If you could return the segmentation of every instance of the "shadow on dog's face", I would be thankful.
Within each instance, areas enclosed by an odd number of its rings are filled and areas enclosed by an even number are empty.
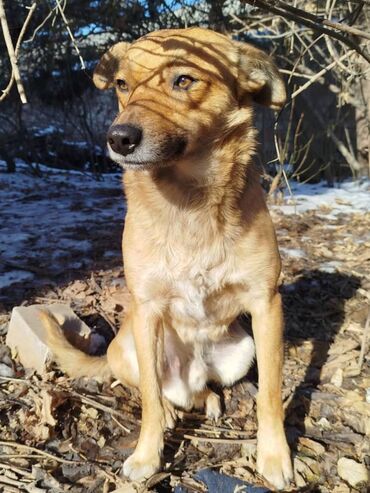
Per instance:
[[[123,42],[117,44],[104,54],[94,72],[94,84],[101,89],[116,88],[119,105],[119,112],[108,132],[108,147],[111,158],[125,168],[140,169],[171,165],[190,158],[193,154],[202,155],[211,149],[216,142],[251,115],[250,108],[253,100],[276,109],[285,103],[285,88],[276,67],[268,56],[256,48],[246,44],[235,42],[222,35],[206,29],[192,28],[193,29],[165,30],[150,33],[131,44]]]

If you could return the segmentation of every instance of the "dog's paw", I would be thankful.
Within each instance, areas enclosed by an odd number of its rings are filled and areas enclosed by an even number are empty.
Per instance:
[[[127,458],[123,465],[123,475],[133,481],[139,481],[144,480],[150,478],[154,474],[160,469],[160,458],[156,457],[146,458],[138,457],[135,451],[131,456]]]
[[[222,413],[221,408],[221,401],[219,396],[214,392],[210,392],[206,399],[205,407],[206,413],[207,418],[212,419],[216,421],[220,418]]]
[[[266,444],[262,447],[258,446],[257,451],[257,471],[270,483],[278,490],[282,490],[289,486],[293,479],[293,471],[289,448],[284,440],[280,449],[273,447],[269,448]]]

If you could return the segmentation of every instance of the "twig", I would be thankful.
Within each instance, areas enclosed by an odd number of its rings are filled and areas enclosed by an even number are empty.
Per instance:
[[[328,50],[331,56],[336,62],[339,67],[346,72],[347,72],[351,75],[355,75],[354,73],[353,71],[352,71],[343,64],[339,59],[338,53],[336,51],[331,40],[328,36],[325,36],[325,42]],[[356,74],[356,75],[360,75],[361,74]]]
[[[0,459],[17,459],[21,458],[30,459],[35,459],[42,458],[42,455],[38,454],[17,454],[13,453],[15,454],[0,454]]]
[[[361,170],[361,166],[357,159],[353,156],[342,141],[336,136],[334,132],[324,121],[319,111],[315,109],[314,105],[310,105],[311,111],[319,123],[322,128],[326,130],[327,133],[334,143],[338,150],[346,160],[352,170],[357,171]]]
[[[18,488],[26,486],[31,480],[32,479],[27,480],[27,482],[22,481],[18,480],[15,480],[3,475],[1,475],[0,478],[0,484],[10,485],[11,486],[15,486]]]
[[[34,477],[31,472],[30,472],[25,469],[20,468],[15,466],[11,464],[7,464],[2,462],[0,462],[0,469],[10,470],[14,472],[19,475],[26,476],[27,476],[34,479]]]
[[[117,335],[117,329],[115,325],[113,320],[111,320],[111,319],[107,313],[103,310],[101,306],[96,306],[96,309],[97,311],[108,324],[110,327],[114,335]]]
[[[275,121],[274,126],[274,143],[277,156],[277,159],[279,163],[281,173],[280,173],[284,178],[286,184],[291,198],[293,199],[294,197],[293,193],[291,189],[289,181],[283,166],[284,165],[283,160],[286,156],[282,156],[278,139],[278,134],[277,130],[279,121],[279,118],[281,114],[282,109]],[[295,212],[296,214],[296,202],[294,199],[294,204]]]
[[[15,51],[15,55],[18,59],[19,50],[25,33],[27,29],[29,23],[34,12],[36,7],[36,3],[34,3],[30,8],[27,16],[25,21],[23,25],[16,44]],[[6,98],[10,91],[13,85],[15,80],[14,75],[14,71],[12,70],[11,76],[7,86],[2,92],[3,93],[0,97],[0,102]]]
[[[40,29],[44,26],[48,19],[52,16],[53,12],[57,13],[56,12],[58,7],[56,5],[43,20],[36,28],[33,32],[32,37],[26,40],[25,39],[25,43],[29,43],[33,41],[34,41],[36,35]]]
[[[20,449],[21,450],[30,450],[34,452],[39,455],[41,455],[52,460],[54,460],[57,462],[69,464],[82,464],[82,462],[81,461],[77,461],[65,459],[54,455],[39,449],[38,448],[15,442],[9,441],[4,441],[0,440],[0,446],[6,446]]]
[[[28,381],[24,379],[16,378],[12,377],[0,376],[0,381],[2,380],[11,382],[15,382],[25,384],[30,385],[32,384]]]
[[[113,414],[112,416],[111,416],[114,422],[127,433],[131,433],[131,430],[126,427],[115,418]]]
[[[209,442],[214,443],[235,444],[255,443],[256,442],[256,438],[248,439],[231,439],[219,438],[201,437],[192,435],[184,434],[183,436],[185,439],[201,441]]]
[[[349,34],[356,36],[362,37],[370,40],[370,34],[366,32],[353,27],[346,24],[342,23],[335,22],[325,18],[321,18],[311,13],[290,5],[281,1],[277,0],[274,2],[275,6],[297,16],[299,21],[300,20],[303,24],[303,20],[307,20],[316,24],[326,26],[343,32]],[[263,1],[254,0],[252,4],[267,4],[267,2]]]
[[[314,15],[303,10],[288,5],[280,0],[276,0],[273,4],[264,0],[245,0],[243,1],[251,5],[276,14],[284,18],[298,22],[312,29],[313,30],[332,37],[343,43],[358,53],[370,64],[370,56],[361,49],[356,41],[341,34],[344,30],[347,34],[351,29],[353,34],[353,29],[350,25],[343,29],[344,24],[339,24],[342,32],[338,32],[331,27],[326,27],[325,19],[321,19]],[[367,38],[368,34],[366,32],[364,37]],[[337,25],[334,29],[338,29]],[[357,32],[356,36],[360,36]],[[338,23],[331,23],[335,25]],[[362,34],[365,34],[361,31]]]
[[[358,364],[359,370],[361,371],[364,359],[367,342],[369,336],[370,328],[370,306],[368,312],[368,313],[363,333],[361,347],[359,359]]]
[[[87,404],[88,404],[95,408],[108,413],[112,415],[113,418],[113,414],[114,415],[126,420],[136,425],[140,424],[140,420],[135,418],[131,418],[125,415],[121,412],[104,405],[96,401],[76,392],[71,392],[71,396],[76,398]]]
[[[3,92],[3,94],[0,98],[0,101],[6,97],[10,90],[13,84],[13,80],[15,80],[20,98],[23,104],[27,104],[27,99],[21,78],[17,60],[17,49],[14,48],[9,29],[4,6],[3,0],[0,0],[0,20],[4,38],[8,53],[12,69],[12,73],[9,84]],[[17,42],[18,51],[22,39],[26,30],[32,15],[36,7],[36,2],[31,7],[24,23]]]
[[[69,23],[60,4],[60,0],[56,0],[57,6],[61,16],[65,24],[68,33],[74,47],[80,60],[82,70],[86,70],[86,66],[79,49],[77,45],[76,41],[69,26]]]
[[[237,430],[221,427],[213,426],[208,429],[200,428],[192,428],[194,429],[188,428],[176,427],[176,431],[186,432],[191,431],[196,432],[194,433],[215,434],[232,434],[237,435],[241,437],[245,436],[250,438],[250,432],[247,431]],[[230,440],[233,437],[229,437]]]
[[[61,391],[69,393],[71,398],[78,399],[84,403],[96,408],[104,412],[109,413],[114,420],[114,416],[117,416],[136,425],[140,423],[140,419],[135,419],[125,415],[120,411],[118,411],[96,401],[75,391],[68,390],[60,386],[55,387]],[[31,382],[27,380],[17,378],[0,376],[0,384],[1,380],[6,381],[15,382],[23,384],[31,385]],[[122,424],[115,420],[127,433],[132,431],[126,428]]]
[[[354,53],[354,50],[350,50],[342,55],[338,60],[335,60],[318,72],[311,77],[309,81],[308,81],[297,89],[297,90],[292,93],[291,98],[292,99],[294,99],[297,95],[301,93],[314,83],[317,80],[322,76],[328,72],[338,63],[342,61]]]
[[[288,82],[289,84],[291,81],[292,77],[301,61],[304,57],[307,52],[310,53],[310,48],[317,44],[324,35],[319,35],[309,43],[309,44],[299,55],[294,64],[292,69],[292,73],[289,77]]]
[[[316,23],[341,31],[345,33],[364,38],[370,40],[370,35],[368,32],[360,30],[352,26],[342,23],[335,22],[329,19],[324,18],[322,19],[313,14],[281,2],[283,8],[291,12],[302,16]]]

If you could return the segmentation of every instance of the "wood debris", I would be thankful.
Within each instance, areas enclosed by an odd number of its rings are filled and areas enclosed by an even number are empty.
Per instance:
[[[42,377],[24,369],[5,347],[5,336],[11,308],[22,300],[26,306],[35,303],[68,303],[87,324],[108,343],[118,328],[129,301],[120,260],[118,256],[109,260],[96,258],[94,268],[75,270],[72,278],[57,272],[50,283],[18,285],[2,299],[0,310],[0,491],[49,492],[103,492],[171,491],[177,485],[187,487],[189,491],[204,491],[204,486],[192,478],[195,471],[209,467],[258,485],[265,484],[255,471],[257,370],[253,368],[247,378],[230,389],[214,389],[223,396],[225,413],[217,425],[198,412],[183,413],[176,429],[167,435],[164,459],[165,470],[143,485],[129,484],[120,474],[123,462],[136,445],[141,415],[139,393],[110,382],[102,383],[84,379],[72,380],[52,366]],[[291,216],[274,213],[279,243],[283,249],[283,268],[284,282],[281,288],[286,316],[286,354],[283,391],[288,439],[293,452],[296,483],[290,491],[317,491],[325,493],[366,493],[365,472],[370,463],[370,405],[366,398],[370,384],[370,358],[364,330],[368,314],[370,280],[369,276],[368,237],[370,217],[356,213],[346,217],[334,216],[322,210]],[[99,249],[112,243],[109,231],[99,231]],[[87,252],[82,252],[73,259],[82,264]],[[90,240],[87,227],[82,233]],[[81,240],[81,230],[75,233]],[[305,253],[297,258],[297,251]]]

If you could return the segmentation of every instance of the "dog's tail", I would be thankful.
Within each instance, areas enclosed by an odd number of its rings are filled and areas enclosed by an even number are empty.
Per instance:
[[[106,354],[101,356],[95,356],[89,355],[78,349],[68,342],[64,334],[60,324],[53,314],[43,309],[40,313],[40,317],[47,329],[47,338],[46,343],[52,352],[56,362],[62,370],[70,376],[75,378],[84,377],[97,378],[104,381],[109,379],[112,375],[108,362]]]

